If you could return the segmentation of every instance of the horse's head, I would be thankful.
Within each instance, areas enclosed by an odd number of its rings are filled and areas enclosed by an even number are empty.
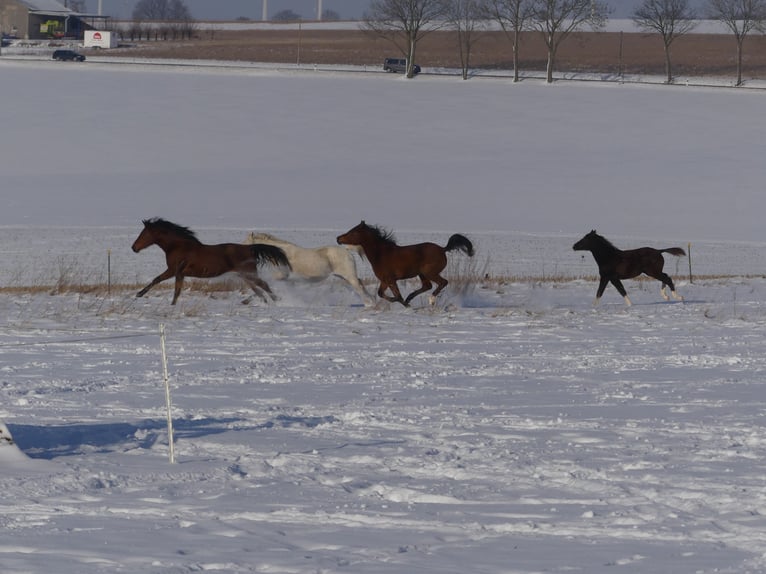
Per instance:
[[[395,239],[392,233],[384,230],[377,226],[368,225],[363,219],[362,222],[344,234],[337,237],[337,243],[344,245],[364,245],[373,242],[383,242],[392,245],[396,245]]]
[[[365,237],[369,236],[370,228],[363,219],[359,224],[347,232],[337,237],[337,243],[343,245],[361,245],[363,242]]]
[[[601,237],[597,234],[596,230],[592,230],[573,245],[573,250],[587,251],[592,249],[596,245],[598,241]]]
[[[152,230],[152,220],[143,220],[144,228],[133,243],[131,249],[137,253],[155,243],[155,239]]]
[[[200,241],[196,237],[195,233],[188,228],[160,218],[153,218],[151,219],[143,220],[144,228],[132,245],[133,252],[138,252],[143,249],[157,243],[164,251],[169,241],[178,241],[189,242],[200,245]]]

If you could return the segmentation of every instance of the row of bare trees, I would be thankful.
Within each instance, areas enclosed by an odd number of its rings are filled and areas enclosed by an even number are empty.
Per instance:
[[[720,22],[733,34],[736,44],[736,86],[742,85],[742,64],[745,38],[754,31],[766,32],[766,0],[708,0],[705,14],[701,14],[689,4],[688,0],[646,0],[634,11],[633,20],[642,29],[656,32],[661,36],[664,48],[667,83],[672,83],[671,46],[674,40],[694,29],[700,16],[706,16],[711,19]]]
[[[448,26],[457,32],[463,78],[468,79],[471,51],[483,31],[495,22],[506,33],[511,43],[515,81],[519,81],[519,62],[521,32],[536,31],[540,33],[547,49],[546,80],[552,83],[558,49],[571,33],[587,28],[598,30],[603,28],[611,10],[607,3],[601,0],[373,0],[363,22],[364,28],[393,42],[408,59],[407,77],[412,77],[417,45],[426,34]],[[643,0],[632,14],[632,19],[640,29],[657,33],[661,38],[664,47],[667,82],[672,84],[671,46],[677,38],[693,30],[701,16],[721,22],[734,36],[736,43],[736,85],[741,85],[744,42],[748,35],[755,31],[766,32],[766,0],[708,0],[704,15],[697,12],[689,0]]]
[[[115,32],[123,39],[131,41],[140,41],[144,39],[148,41],[160,41],[187,39],[194,37],[198,30],[196,22],[192,20],[177,22],[164,21],[156,22],[144,22],[135,20],[125,24],[119,24],[107,23],[105,29]]]

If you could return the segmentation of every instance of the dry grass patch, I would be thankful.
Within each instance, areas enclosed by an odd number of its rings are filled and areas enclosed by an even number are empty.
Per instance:
[[[576,276],[560,274],[548,275],[490,275],[485,271],[489,265],[489,261],[479,262],[468,260],[448,267],[448,271],[445,275],[449,282],[448,288],[454,293],[465,294],[475,288],[494,288],[501,289],[518,284],[565,284],[579,281],[597,283],[600,278],[596,275],[582,275]],[[0,287],[0,295],[36,295],[41,294],[58,295],[77,294],[104,297],[110,295],[127,295],[134,296],[145,285],[136,283],[123,283],[117,284],[69,282],[65,283],[5,286]],[[248,298],[254,295],[250,288],[238,277],[232,277],[219,280],[185,280],[183,292],[205,295],[214,298],[218,295],[237,293]],[[694,275],[692,282],[766,279],[766,274],[706,274]],[[151,292],[171,293],[174,286],[172,281],[155,286]],[[642,286],[657,283],[655,279],[645,276],[631,279]],[[403,289],[419,286],[419,279],[410,279],[398,282]],[[361,279],[365,285],[377,288],[378,280],[373,277]],[[688,276],[675,275],[673,280],[688,282]]]

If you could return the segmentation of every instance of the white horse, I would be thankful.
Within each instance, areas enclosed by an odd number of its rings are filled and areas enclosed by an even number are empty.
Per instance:
[[[355,263],[351,251],[359,252],[359,246],[338,246],[332,245],[314,248],[305,248],[265,233],[249,232],[246,243],[253,244],[257,243],[276,246],[282,249],[287,257],[294,274],[304,279],[317,281],[326,279],[329,275],[335,275],[345,280],[357,293],[361,298],[365,306],[373,306],[375,302],[374,298],[370,296],[358,277]],[[280,274],[277,278],[282,279],[286,278],[290,272],[278,268],[274,271]]]

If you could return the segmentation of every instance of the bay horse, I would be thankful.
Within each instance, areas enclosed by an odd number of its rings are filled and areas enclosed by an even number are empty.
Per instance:
[[[446,253],[453,250],[459,250],[473,257],[474,251],[471,241],[461,234],[452,234],[445,247],[429,242],[403,246],[398,245],[393,234],[378,227],[369,225],[363,221],[347,232],[337,237],[337,243],[345,245],[359,245],[370,262],[374,273],[379,280],[378,296],[392,302],[399,302],[406,307],[414,297],[431,289],[433,281],[438,285],[429,298],[432,305],[435,301],[436,297],[449,282],[440,275],[447,263]],[[419,277],[421,281],[421,287],[412,292],[404,300],[397,285],[397,280]],[[394,296],[388,296],[384,293],[389,289]]]
[[[284,251],[271,245],[246,245],[231,243],[208,245],[201,243],[194,232],[188,228],[160,218],[142,220],[144,228],[131,246],[136,253],[152,245],[158,245],[166,254],[167,269],[137,293],[136,297],[141,297],[157,284],[171,278],[175,278],[175,287],[172,304],[175,305],[183,285],[184,277],[207,278],[217,277],[228,272],[236,272],[260,298],[268,302],[263,292],[267,292],[274,301],[276,298],[267,283],[258,277],[257,269],[263,262],[290,267]]]
[[[293,273],[303,279],[310,281],[321,281],[332,275],[336,275],[346,281],[361,298],[365,306],[373,305],[374,301],[358,277],[356,265],[353,256],[348,248],[335,245],[324,246],[313,248],[306,248],[266,233],[249,232],[246,243],[251,244],[257,243],[276,246],[282,249],[286,255]],[[284,273],[277,278],[283,279],[287,277],[288,273]]]
[[[664,260],[662,253],[668,253],[675,256],[686,256],[685,251],[679,247],[660,249],[645,247],[629,250],[620,250],[605,238],[593,230],[573,245],[574,250],[591,252],[599,268],[600,280],[594,305],[598,303],[605,289],[607,283],[611,282],[623,297],[627,305],[632,305],[620,280],[637,277],[643,273],[662,282],[660,293],[665,300],[669,299],[664,287],[668,286],[674,299],[683,300],[681,296],[677,294],[674,284],[670,276],[663,272]]]

